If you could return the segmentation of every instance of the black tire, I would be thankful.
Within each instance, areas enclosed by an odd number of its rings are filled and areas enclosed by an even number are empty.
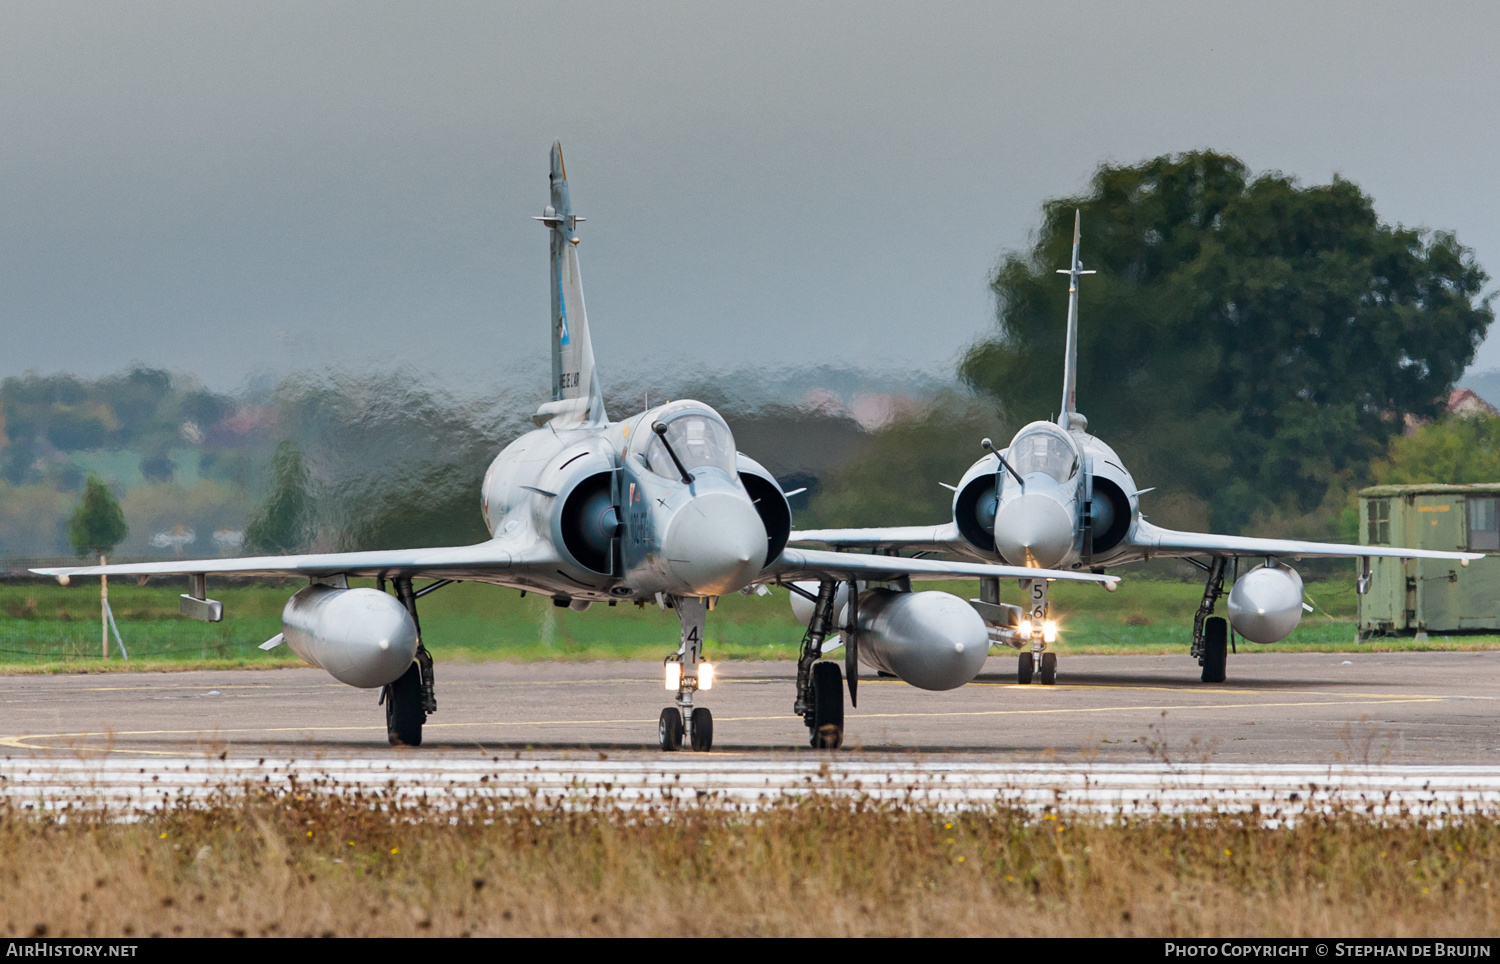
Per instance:
[[[1052,652],[1046,652],[1041,655],[1040,679],[1041,685],[1055,685],[1057,676],[1057,654]]]
[[[424,709],[420,668],[413,662],[402,676],[387,687],[385,703],[389,745],[419,747],[422,742],[422,730],[426,717]]]
[[[691,717],[691,749],[700,752],[707,752],[712,749],[713,739],[713,719],[710,710],[705,707],[694,708]]]
[[[837,663],[830,661],[821,661],[814,664],[812,673],[813,721],[810,737],[811,746],[820,749],[837,749],[841,747],[844,729],[844,691],[841,671]]]
[[[1026,685],[1032,683],[1035,667],[1034,655],[1030,652],[1023,652],[1019,654],[1017,679],[1019,684]]]
[[[1223,616],[1210,616],[1205,619],[1203,628],[1202,671],[1201,680],[1205,683],[1224,683],[1227,677],[1228,623]]]
[[[675,707],[666,707],[662,712],[659,719],[658,736],[660,749],[664,751],[675,751],[681,748],[684,728],[680,710]]]

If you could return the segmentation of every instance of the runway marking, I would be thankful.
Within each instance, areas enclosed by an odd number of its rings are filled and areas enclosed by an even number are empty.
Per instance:
[[[502,759],[446,758],[405,754],[386,758],[304,762],[286,758],[217,761],[178,755],[146,767],[114,760],[48,759],[0,763],[0,797],[11,799],[21,811],[53,812],[78,806],[129,821],[155,809],[228,803],[251,789],[274,798],[307,795],[378,797],[388,806],[428,817],[465,809],[539,805],[547,807],[764,807],[812,798],[948,811],[1008,807],[1047,817],[1138,815],[1147,819],[1188,812],[1250,817],[1271,826],[1284,826],[1310,814],[1340,811],[1400,820],[1455,813],[1465,816],[1500,813],[1500,768],[1479,766],[1168,764],[942,763],[848,759],[823,755],[740,760],[691,755],[642,760]]]
[[[1349,706],[1399,704],[1449,701],[1449,697],[1428,695],[1354,700],[1325,700],[1204,704],[1164,707],[1156,705],[989,710],[965,710],[851,714],[853,719],[912,719],[1089,714],[1116,712],[1150,712],[1255,708],[1282,708],[1312,706]],[[0,737],[0,747],[27,750],[54,750],[75,748],[34,745],[31,741],[43,740],[141,737],[146,736],[195,736],[212,739],[221,735],[238,734],[366,732],[385,730],[384,725],[331,726],[243,727],[206,730],[185,730],[163,729],[124,731],[85,731]],[[448,730],[481,728],[554,727],[600,725],[650,725],[655,720],[621,718],[581,720],[480,721],[457,723],[428,723],[425,730]],[[719,717],[718,723],[784,721],[796,719],[791,713],[771,716]],[[174,755],[176,751],[147,750],[109,747],[110,752]]]

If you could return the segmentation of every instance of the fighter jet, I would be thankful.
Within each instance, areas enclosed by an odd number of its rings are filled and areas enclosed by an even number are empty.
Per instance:
[[[1087,419],[1076,410],[1079,278],[1088,274],[1079,257],[1081,217],[1076,212],[1071,267],[1057,271],[1070,277],[1062,403],[1055,422],[1037,421],[1022,427],[1004,450],[996,450],[989,438],[979,442],[987,454],[969,468],[953,491],[952,522],[937,526],[793,531],[789,541],[882,552],[938,553],[1023,566],[1064,568],[1102,573],[1105,568],[1157,558],[1183,558],[1205,571],[1205,589],[1195,617],[1191,654],[1202,666],[1202,682],[1224,682],[1232,632],[1254,643],[1272,644],[1292,633],[1306,609],[1301,576],[1285,561],[1311,557],[1356,557],[1364,560],[1355,587],[1361,595],[1369,589],[1371,556],[1457,560],[1464,568],[1484,554],[1229,536],[1168,530],[1149,523],[1140,510],[1140,495],[1152,490],[1139,488],[1116,451],[1087,431]],[[1050,612],[1047,580],[1021,578],[1022,606],[1001,603],[998,579],[982,578],[980,598],[970,602],[983,617],[995,643],[1019,649],[1018,682],[1051,684],[1056,681],[1057,655],[1049,648],[1059,632]],[[1227,619],[1213,614],[1232,566]],[[1241,576],[1240,559],[1260,560]]]
[[[585,309],[578,254],[580,217],[573,215],[560,143],[550,156],[550,202],[538,219],[550,233],[552,395],[532,416],[536,427],[498,453],[483,477],[480,508],[491,538],[470,546],[36,569],[61,581],[92,575],[187,575],[190,584],[179,605],[183,614],[213,623],[223,618],[223,604],[208,597],[208,575],[305,576],[309,582],[284,605],[281,631],[261,648],[285,644],[302,659],[354,687],[379,689],[391,744],[420,745],[427,717],[437,711],[433,661],[420,631],[417,600],[456,581],[467,580],[549,595],[554,605],[583,611],[596,602],[650,604],[675,611],[680,625],[678,646],[664,658],[664,688],[676,698],[660,714],[657,739],[662,750],[712,748],[713,716],[695,697],[712,688],[714,666],[702,659],[706,618],[719,596],[781,584],[810,598],[812,613],[800,652],[793,713],[802,717],[815,747],[837,748],[843,739],[843,677],[836,662],[822,660],[837,618],[848,618],[843,638],[851,699],[857,696],[857,660],[862,646],[880,669],[928,689],[948,689],[970,681],[984,664],[990,646],[983,621],[965,602],[943,592],[912,593],[910,580],[1018,576],[1093,581],[1113,589],[1117,576],[785,548],[793,520],[785,491],[762,465],[738,451],[728,424],[712,407],[694,400],[674,400],[616,422],[606,415]],[[834,606],[839,585],[857,581],[868,587],[861,604]],[[374,578],[375,588],[349,587],[353,577]]]

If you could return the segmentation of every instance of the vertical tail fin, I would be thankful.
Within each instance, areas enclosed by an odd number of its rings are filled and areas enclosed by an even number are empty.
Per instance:
[[[1065,365],[1062,403],[1057,421],[1064,430],[1071,431],[1075,422],[1081,423],[1080,429],[1088,423],[1078,415],[1076,407],[1078,327],[1078,284],[1080,276],[1094,274],[1093,270],[1083,270],[1079,255],[1081,227],[1081,212],[1075,210],[1075,220],[1070,269],[1058,269],[1057,273],[1070,275],[1069,297],[1065,351]]]
[[[607,422],[597,374],[584,302],[577,249],[578,242],[577,224],[586,220],[573,215],[560,143],[554,142],[550,158],[550,203],[542,216],[535,218],[549,227],[551,259],[553,400],[540,406],[535,419],[539,425],[551,420],[560,427]]]

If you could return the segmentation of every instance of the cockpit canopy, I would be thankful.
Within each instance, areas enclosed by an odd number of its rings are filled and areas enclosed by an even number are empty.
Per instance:
[[[698,402],[680,401],[670,404],[650,415],[650,421],[643,420],[637,431],[637,440],[645,443],[642,454],[644,462],[655,474],[672,479],[680,478],[680,474],[661,438],[651,429],[651,423],[658,420],[666,424],[666,441],[689,472],[706,467],[718,468],[733,478],[736,474],[736,448],[732,434],[726,423],[710,408]]]
[[[1060,427],[1048,422],[1035,422],[1023,428],[1013,439],[1007,453],[1007,460],[1022,477],[1036,473],[1048,475],[1060,484],[1069,482],[1079,470],[1080,456],[1076,443]]]

